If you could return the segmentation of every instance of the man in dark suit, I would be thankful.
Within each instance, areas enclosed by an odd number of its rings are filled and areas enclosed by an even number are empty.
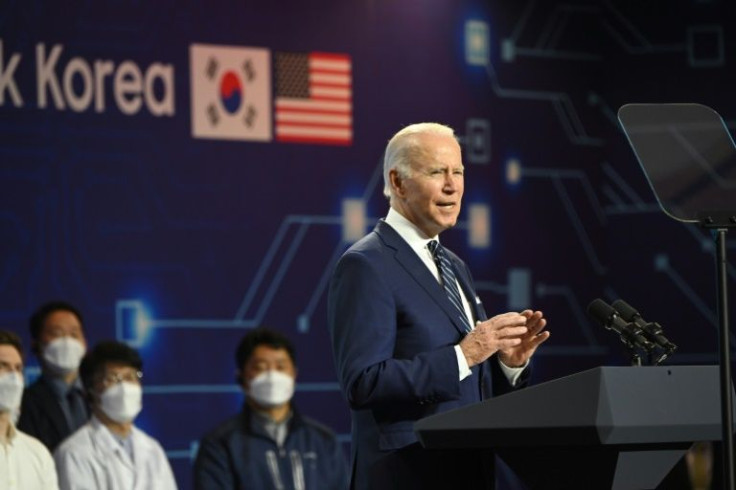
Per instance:
[[[438,235],[457,223],[464,186],[464,170],[459,146],[451,128],[433,123],[422,123],[403,128],[389,141],[384,158],[384,193],[390,200],[389,214],[369,234],[351,247],[338,262],[329,289],[328,320],[339,381],[352,410],[352,467],[351,488],[363,489],[412,488],[493,488],[493,454],[476,451],[467,453],[424,450],[419,444],[412,425],[421,418],[477,402],[524,385],[528,376],[528,361],[539,345],[549,337],[541,311],[508,312],[488,319],[475,293],[469,269],[458,257],[438,244]]]
[[[51,452],[65,439],[89,420],[89,412],[78,376],[78,369],[82,358],[86,351],[86,341],[83,328],[81,313],[71,304],[60,301],[53,301],[43,305],[34,312],[29,321],[32,342],[31,349],[38,359],[41,366],[41,377],[24,391],[18,428],[43,442]]]

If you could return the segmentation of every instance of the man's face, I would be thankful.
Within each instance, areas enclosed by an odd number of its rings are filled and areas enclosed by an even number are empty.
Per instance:
[[[390,171],[391,182],[394,193],[393,204],[401,214],[417,226],[428,237],[433,237],[456,224],[461,208],[461,201],[464,189],[464,180],[460,146],[452,136],[429,134],[418,135],[423,152],[412,160],[409,178],[402,177],[394,170]]]
[[[282,348],[275,349],[266,345],[258,345],[253,352],[243,368],[242,377],[243,388],[248,389],[252,379],[264,372],[271,370],[279,371],[296,379],[296,369],[292,360],[287,350]]]
[[[21,355],[14,346],[7,344],[0,344],[0,375],[11,372],[22,374],[23,368],[23,363]]]
[[[92,411],[105,425],[114,424],[131,424],[142,408],[142,394],[141,381],[142,373],[132,366],[116,361],[108,361],[99,367],[92,380],[92,386],[90,392],[92,400]]]
[[[45,320],[39,336],[39,346],[42,350],[48,343],[58,338],[65,337],[70,337],[79,341],[86,347],[86,341],[80,321],[74,313],[64,310],[57,310],[46,316]]]

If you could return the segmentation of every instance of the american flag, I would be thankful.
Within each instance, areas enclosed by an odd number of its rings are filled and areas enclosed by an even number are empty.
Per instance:
[[[276,80],[275,111],[275,133],[277,141],[285,142],[330,144],[335,145],[350,145],[352,141],[352,91],[351,58],[345,54],[311,52],[313,53],[275,53],[275,76]]]

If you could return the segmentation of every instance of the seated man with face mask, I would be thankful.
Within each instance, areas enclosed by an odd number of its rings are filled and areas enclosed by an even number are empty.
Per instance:
[[[0,330],[0,490],[57,490],[57,479],[54,463],[48,450],[40,441],[15,428],[15,417],[19,410],[24,386],[22,348],[20,338],[12,332]]]
[[[93,416],[90,421],[62,443],[54,453],[59,479],[59,485],[62,490],[85,489],[107,490],[132,489],[168,490],[177,488],[171,468],[162,448],[158,442],[134,426],[133,421],[142,408],[142,361],[137,352],[123,343],[110,341],[98,343],[84,358],[80,366],[80,376],[89,400]]]
[[[21,414],[18,424],[19,429],[37,438],[46,445],[49,451],[53,451],[59,443],[89,420],[89,413],[78,377],[79,364],[86,350],[86,344],[81,313],[72,305],[59,301],[43,304],[30,318],[31,350],[38,358],[41,368],[41,377],[24,391]]]
[[[246,402],[241,413],[225,421],[201,441],[194,468],[195,489],[199,490],[262,489],[329,490],[347,488],[348,479],[342,448],[331,431],[320,424],[299,414],[291,403],[296,375],[296,369],[293,345],[278,332],[261,328],[249,332],[241,341],[236,352],[237,379],[246,394]]]

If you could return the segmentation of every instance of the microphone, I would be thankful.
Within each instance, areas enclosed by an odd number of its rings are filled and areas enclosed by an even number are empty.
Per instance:
[[[642,331],[648,340],[665,350],[665,355],[658,361],[660,362],[673,353],[678,348],[664,336],[662,327],[658,323],[645,321],[639,312],[623,300],[620,299],[615,301],[612,305],[615,309],[625,321],[636,324]]]
[[[650,351],[655,347],[643,334],[640,328],[634,324],[624,321],[619,315],[617,311],[601,299],[595,299],[588,305],[587,310],[588,315],[598,322],[605,328],[613,331],[617,333],[625,344],[630,347],[640,347]]]

